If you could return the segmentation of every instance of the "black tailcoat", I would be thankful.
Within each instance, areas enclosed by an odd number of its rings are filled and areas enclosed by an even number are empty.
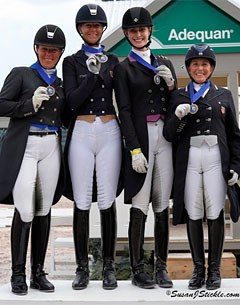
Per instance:
[[[58,77],[52,85],[56,90],[56,94],[48,101],[44,101],[42,104],[43,109],[41,111],[35,112],[32,101],[32,97],[36,89],[40,86],[47,86],[43,79],[39,76],[37,71],[31,68],[25,67],[20,67],[16,68],[13,68],[5,80],[3,87],[0,93],[0,116],[5,117],[10,117],[10,122],[2,144],[2,148],[0,154],[0,203],[9,204],[14,204],[12,196],[12,191],[20,169],[26,146],[30,126],[32,122],[37,122],[41,120],[45,121],[45,116],[46,112],[50,115],[52,111],[53,116],[59,123],[60,119],[57,113],[61,113],[64,103],[64,94],[61,79]],[[63,159],[62,157],[61,169],[53,203],[54,204],[59,200],[62,194],[64,186],[64,172]],[[61,133],[58,140],[61,141]]]
[[[69,128],[64,152],[67,175],[67,186],[65,190],[64,195],[71,200],[73,200],[73,195],[72,186],[68,163],[68,155],[69,147],[75,122],[78,115],[94,115],[117,114],[113,104],[113,68],[118,62],[118,58],[113,54],[107,52],[103,52],[108,58],[107,62],[101,65],[100,73],[96,75],[90,72],[87,67],[86,62],[87,58],[88,58],[83,50],[79,50],[78,52],[65,58],[63,62],[63,76],[64,88],[66,96],[66,100],[69,108],[71,118],[70,119]],[[119,179],[119,184],[117,193],[117,197],[121,193],[123,186],[122,181],[123,177],[122,170]],[[97,201],[96,192],[96,182],[94,178],[93,197],[93,202]]]
[[[141,149],[147,160],[148,160],[148,140],[147,121],[146,117],[149,115],[160,114],[165,115],[170,95],[168,88],[165,82],[162,78],[160,84],[155,84],[154,80],[155,72],[134,60],[130,56],[117,65],[114,70],[114,84],[117,104],[119,112],[119,116],[120,120],[126,147],[125,162],[125,178],[124,187],[125,203],[131,203],[131,199],[139,192],[146,178],[146,174],[140,174],[133,170],[130,150],[141,148]],[[158,56],[155,59],[158,65],[166,65],[171,71],[176,81],[175,72],[171,61],[164,57]]]

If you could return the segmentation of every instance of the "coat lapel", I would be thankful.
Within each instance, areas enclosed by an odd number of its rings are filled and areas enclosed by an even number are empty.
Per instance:
[[[133,58],[130,56],[128,56],[129,64],[135,68],[142,71],[144,73],[153,77],[154,77],[155,73],[150,69],[146,67],[138,62]]]
[[[85,55],[84,51],[80,50],[76,53],[76,54],[75,58],[77,62],[78,63],[82,66],[86,68],[87,68],[86,65],[87,56]]]
[[[203,103],[208,104],[214,98],[223,94],[222,91],[219,90],[217,86],[215,86],[211,81],[210,87],[208,92],[205,96],[203,100]],[[180,95],[182,95],[187,98],[190,99],[190,97],[189,86],[187,85],[180,93]]]
[[[85,55],[84,51],[80,50],[76,53],[76,57],[75,57],[77,62],[87,71],[88,71],[86,64],[86,61],[88,57]],[[100,72],[100,77],[108,68],[109,70],[109,61],[105,62],[107,63],[101,65]],[[90,71],[89,73],[91,73]]]

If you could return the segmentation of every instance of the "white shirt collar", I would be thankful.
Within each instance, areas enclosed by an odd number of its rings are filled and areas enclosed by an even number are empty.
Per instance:
[[[194,89],[197,91],[201,90],[199,89],[205,84],[198,84],[194,82],[193,83]],[[209,91],[209,87],[203,92],[202,97],[206,97],[205,96],[208,92]]]
[[[132,48],[132,51],[146,61],[150,64],[151,63],[151,59],[150,57],[151,53],[150,49],[149,49],[145,51],[135,50],[137,49]]]

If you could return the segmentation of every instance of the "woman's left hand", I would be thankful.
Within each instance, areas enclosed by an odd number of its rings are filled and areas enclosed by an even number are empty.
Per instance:
[[[228,180],[228,185],[231,186],[235,184],[236,182],[237,184],[238,178],[239,178],[237,173],[235,171],[231,169],[230,172],[232,174],[232,178]]]

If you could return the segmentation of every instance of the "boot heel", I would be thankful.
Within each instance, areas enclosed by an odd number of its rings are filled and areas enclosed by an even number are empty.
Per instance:
[[[116,277],[116,273],[114,261],[115,257],[115,250],[116,240],[117,228],[116,211],[115,202],[113,202],[110,208],[100,211],[101,225],[102,246],[103,266],[103,271],[102,273],[103,277],[102,288],[106,290],[112,290],[118,287]]]
[[[155,277],[156,285],[157,283],[159,287],[164,288],[171,288],[173,287],[173,283],[169,277],[168,278],[167,270],[165,269],[158,269],[160,270],[156,270]]]
[[[89,210],[82,210],[77,208],[76,203],[74,207],[73,224],[73,231],[74,243],[75,253],[77,265],[76,274],[74,279],[72,283],[72,288],[75,290],[81,290],[87,288],[89,281],[89,269],[88,254],[89,246],[88,248],[89,234]]]
[[[220,288],[221,284],[220,268],[223,249],[224,239],[225,226],[224,225],[224,214],[223,209],[220,213],[218,218],[213,220],[208,220],[208,239],[209,243],[208,266],[208,275],[206,283],[206,289],[210,290],[214,290]]]
[[[137,271],[133,273],[132,284],[140,288],[146,289],[150,289],[154,288],[156,283],[155,282],[147,272],[141,271],[139,272]]]
[[[35,270],[32,270],[32,272],[30,282],[30,288],[32,289],[36,289],[42,292],[53,292],[55,291],[55,287],[54,286],[46,277],[47,273],[44,272],[42,268],[42,266],[38,266],[38,268],[35,272]]]
[[[171,288],[173,287],[173,283],[169,277],[168,275],[167,268],[168,247],[169,237],[169,219],[168,208],[166,208],[166,209],[159,213],[155,213],[155,223],[154,227],[155,245],[155,255],[156,259],[155,268],[155,277],[156,283],[159,287],[164,288]]]
[[[103,289],[108,290],[112,290],[118,287],[117,281],[115,276],[115,272],[114,270],[110,270],[108,269],[103,271],[103,283],[102,285]]]
[[[88,266],[84,267],[81,267],[79,266],[76,271],[76,275],[75,278],[72,283],[72,288],[75,290],[81,290],[87,288],[87,287],[89,283],[89,271]]]
[[[209,266],[208,271],[208,277],[206,283],[206,289],[208,290],[212,290],[219,289],[221,285],[220,267],[216,266],[215,267],[213,263],[212,265]]]
[[[24,274],[22,275],[13,275],[11,278],[11,283],[12,291],[14,294],[21,295],[26,295],[28,292],[28,287],[26,281],[26,275]]]
[[[19,212],[15,209],[12,223],[11,232],[11,246],[12,264],[12,268],[11,285],[13,293],[19,295],[26,295],[28,292],[28,288],[26,280],[25,270],[28,244],[30,228],[31,226],[31,222],[22,222]]]
[[[191,278],[188,284],[188,289],[193,290],[199,289],[204,285],[205,281],[205,260],[204,243],[203,226],[202,219],[197,220],[193,220],[189,219],[187,223],[187,231],[190,248],[191,249],[191,253],[194,265],[194,270]]]

